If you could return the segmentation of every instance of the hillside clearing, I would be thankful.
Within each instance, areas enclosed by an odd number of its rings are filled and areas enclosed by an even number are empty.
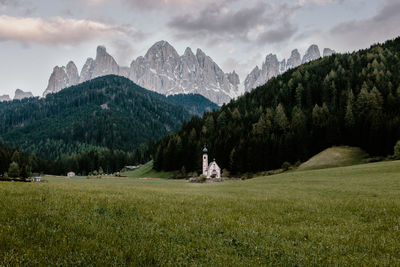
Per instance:
[[[341,146],[333,147],[326,149],[308,160],[299,166],[298,170],[307,170],[328,168],[348,166],[365,163],[368,156],[368,154],[361,149],[357,147]]]
[[[173,176],[173,172],[159,172],[154,170],[153,167],[153,161],[150,161],[139,168],[133,171],[131,171],[123,172],[122,175],[131,178],[170,178]]]

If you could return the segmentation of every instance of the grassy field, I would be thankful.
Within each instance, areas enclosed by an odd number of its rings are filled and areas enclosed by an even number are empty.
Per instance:
[[[47,177],[49,183],[20,183],[0,182],[0,265],[158,265],[197,265],[230,266],[234,265],[329,266],[400,266],[400,161],[394,161],[319,170],[288,172],[283,174],[242,181],[228,181],[212,184],[196,184],[175,180],[132,178],[108,178],[98,179]]]
[[[368,156],[368,154],[358,147],[340,146],[337,147],[333,147],[326,149],[313,157],[299,166],[298,170],[308,170],[338,167],[348,166],[365,163]]]

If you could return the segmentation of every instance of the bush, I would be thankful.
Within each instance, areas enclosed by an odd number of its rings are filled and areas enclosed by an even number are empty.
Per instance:
[[[181,170],[180,171],[181,176],[182,178],[186,178],[187,175],[185,166],[182,166]]]
[[[290,169],[289,168],[291,167],[291,164],[290,163],[286,161],[286,162],[283,163],[281,168],[286,171]]]
[[[20,174],[20,171],[18,163],[14,162],[12,162],[9,167],[8,173],[9,177],[14,178],[18,178]]]
[[[207,178],[203,173],[201,176],[200,174],[199,180],[201,181],[205,181]]]
[[[398,141],[397,142],[394,147],[394,158],[396,159],[400,159],[400,140]]]
[[[199,177],[197,172],[191,172],[186,175],[191,178]]]
[[[226,177],[226,178],[230,177],[230,173],[227,169],[223,169],[221,176],[222,177]]]
[[[244,173],[242,176],[243,179],[252,179],[254,176],[254,174],[249,172],[248,173]]]

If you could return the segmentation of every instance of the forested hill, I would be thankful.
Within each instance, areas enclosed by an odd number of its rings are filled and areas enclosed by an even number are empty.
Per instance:
[[[381,45],[375,45],[368,49],[349,54],[338,54],[320,59],[291,70],[282,75],[272,79],[266,84],[213,112],[207,113],[201,118],[194,118],[183,126],[178,133],[170,135],[159,142],[156,148],[154,167],[159,170],[180,169],[183,165],[188,171],[201,169],[201,148],[205,142],[208,146],[210,157],[216,159],[220,166],[234,172],[258,171],[279,168],[285,160],[291,163],[305,160],[324,149],[333,145],[344,145],[359,146],[372,155],[387,155],[393,153],[393,146],[400,137],[400,37]]]
[[[49,95],[43,99],[36,98],[0,103],[0,135],[4,142],[10,145],[46,158],[55,158],[63,154],[69,154],[97,149],[101,147],[131,151],[150,140],[156,140],[181,127],[183,122],[190,119],[192,115],[182,107],[172,103],[164,96],[142,88],[125,78],[111,75],[98,78],[63,90],[58,93]]]
[[[167,96],[167,100],[172,103],[182,106],[191,113],[195,115],[202,115],[206,112],[209,111],[208,112],[219,109],[219,106],[203,96],[198,94],[176,94],[178,95],[173,95]]]

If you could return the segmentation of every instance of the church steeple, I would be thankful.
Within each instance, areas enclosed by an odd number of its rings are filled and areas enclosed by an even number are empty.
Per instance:
[[[203,175],[207,176],[208,166],[208,151],[206,147],[207,146],[204,146],[203,151],[203,156],[202,173]]]

